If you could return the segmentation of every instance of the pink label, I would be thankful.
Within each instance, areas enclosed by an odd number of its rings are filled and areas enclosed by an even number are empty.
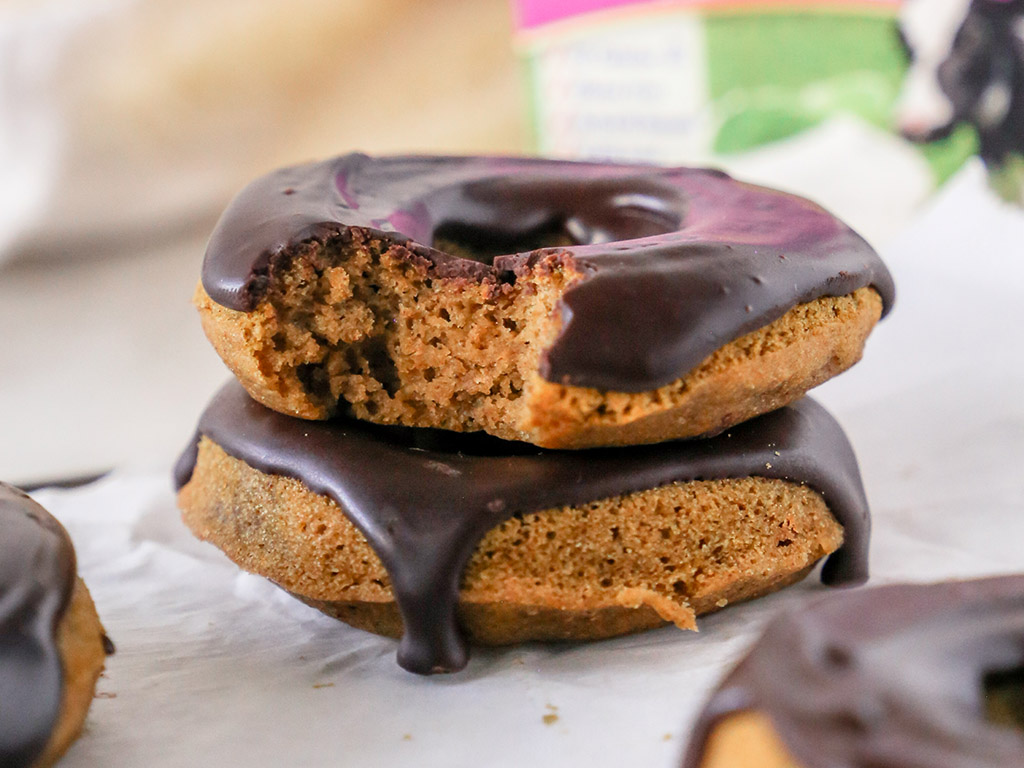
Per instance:
[[[629,5],[638,5],[650,2],[650,0],[515,0],[518,11],[518,24],[520,28],[528,29],[548,23],[598,10]]]
[[[656,6],[662,9],[666,7],[695,8],[702,7],[735,8],[767,6],[801,8],[826,6],[833,7],[897,6],[900,0],[512,0],[517,12],[518,29],[530,29],[596,11],[629,6]]]

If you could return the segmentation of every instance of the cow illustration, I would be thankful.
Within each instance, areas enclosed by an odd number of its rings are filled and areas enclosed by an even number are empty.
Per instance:
[[[979,140],[979,154],[989,170],[993,186],[1005,196],[1024,202],[1024,19],[1024,0],[906,0],[899,14],[899,32],[909,58],[909,66],[897,106],[896,118],[901,134],[916,142],[932,141],[948,135],[958,123],[968,123],[976,129]]]

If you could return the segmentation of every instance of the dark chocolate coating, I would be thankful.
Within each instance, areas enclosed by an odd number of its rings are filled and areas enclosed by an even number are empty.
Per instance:
[[[253,401],[234,380],[221,389],[201,417],[194,442],[177,463],[175,480],[179,489],[191,479],[199,436],[205,435],[232,456],[263,472],[297,478],[314,492],[333,498],[367,539],[389,572],[405,628],[398,655],[400,665],[417,673],[460,670],[467,661],[467,648],[458,630],[455,613],[461,573],[481,538],[491,528],[516,514],[588,502],[683,481],[760,476],[806,484],[820,493],[845,531],[843,546],[826,561],[821,577],[827,584],[857,583],[867,579],[869,515],[855,456],[839,424],[810,398],[740,425],[714,438],[624,448],[565,451],[545,450],[488,436],[370,425],[352,420],[309,422],[278,414]]]
[[[737,711],[755,709],[766,714],[793,758],[804,768],[1024,768],[1024,733],[985,720],[983,680],[988,673],[1024,668],[1024,575],[926,585],[897,585],[830,596],[775,619],[748,655],[717,689],[699,720],[683,765],[697,768],[707,737],[717,720]]]
[[[73,547],[63,527],[40,506],[20,491],[0,482],[0,767],[21,768],[32,765],[42,753],[57,722],[63,689],[63,669],[56,637],[57,625],[67,608],[74,584],[76,569]]]
[[[542,360],[541,375],[551,381],[632,393],[653,389],[685,375],[719,347],[784,315],[791,307],[825,296],[841,296],[870,285],[881,295],[887,312],[895,297],[891,276],[873,249],[856,233],[813,202],[777,191],[742,183],[714,170],[485,157],[370,157],[356,154],[277,171],[252,182],[230,204],[208,242],[201,283],[215,303],[245,312],[257,305],[272,277],[271,264],[307,241],[325,241],[356,228],[405,246],[411,254],[426,258],[438,275],[459,274],[482,280],[509,280],[530,261],[531,252],[495,256],[490,264],[456,257],[431,247],[438,233],[492,247],[524,248],[541,233],[560,235],[576,245],[541,250],[571,260],[586,277],[568,289],[559,305],[564,327]]]

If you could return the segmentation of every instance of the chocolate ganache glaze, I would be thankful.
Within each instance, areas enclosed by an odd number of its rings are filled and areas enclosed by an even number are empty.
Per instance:
[[[480,539],[491,528],[516,514],[593,501],[681,481],[760,476],[805,484],[819,492],[844,528],[844,544],[825,563],[821,578],[828,584],[859,583],[867,578],[869,515],[855,456],[839,424],[810,398],[740,425],[713,438],[616,449],[554,452],[491,437],[430,430],[375,426],[352,420],[309,422],[278,414],[253,401],[234,380],[220,390],[201,417],[194,442],[180,458],[174,474],[178,489],[188,482],[195,465],[199,438],[205,435],[232,456],[263,472],[297,478],[313,491],[334,499],[368,540],[389,573],[405,627],[397,658],[407,670],[420,673],[458,670],[467,663],[467,649],[455,622],[460,575]]]
[[[1024,669],[1024,575],[972,581],[890,586],[831,596],[775,619],[748,655],[718,688],[698,722],[684,765],[697,768],[706,739],[716,721],[734,712],[755,709],[767,715],[792,757],[804,768],[967,768],[1021,768],[1024,764],[1024,733],[986,721],[984,679],[990,673]]]
[[[201,283],[213,301],[233,310],[248,311],[258,304],[273,273],[272,264],[306,241],[327,241],[357,227],[429,260],[438,274],[510,281],[531,262],[530,243],[543,234],[574,243],[538,252],[563,254],[585,275],[561,299],[562,330],[542,360],[541,375],[550,381],[628,392],[651,390],[683,376],[719,347],[778,318],[792,307],[821,297],[845,295],[869,284],[880,293],[886,313],[895,297],[891,276],[873,249],[851,229],[814,203],[782,192],[739,182],[715,170],[486,157],[371,157],[355,154],[276,171],[251,183],[229,205],[208,242]],[[477,262],[439,251],[432,245],[441,234],[511,252]]]
[[[57,626],[68,605],[73,587],[76,569],[73,547],[63,527],[40,506],[20,491],[0,482],[0,767],[17,768],[31,766],[42,753],[57,722],[63,689],[62,664],[56,638]]]

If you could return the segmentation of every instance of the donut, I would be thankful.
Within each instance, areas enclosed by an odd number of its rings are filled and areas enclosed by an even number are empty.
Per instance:
[[[244,569],[263,575],[310,605],[354,626],[401,639],[397,660],[405,669],[422,674],[461,669],[467,662],[467,642],[498,645],[534,640],[582,640],[603,638],[672,623],[692,630],[695,616],[778,588],[802,578],[819,559],[828,555],[821,577],[828,584],[858,583],[867,577],[868,512],[855,457],[840,427],[823,408],[808,398],[704,440],[578,451],[553,451],[483,435],[374,425],[352,419],[305,421],[280,414],[252,400],[233,380],[219,391],[200,418],[195,439],[176,465],[176,481],[184,521],[199,538],[213,543]]]
[[[839,766],[885,766],[889,768],[951,768],[958,766],[1017,768],[1024,766],[1024,574],[976,580],[919,585],[897,585],[832,595],[776,619],[712,696],[699,720],[683,764],[687,768],[765,767],[820,768]]]
[[[377,423],[476,431],[553,449],[638,444],[712,433],[784,405],[857,361],[873,325],[893,304],[892,278],[872,247],[843,223],[807,199],[740,182],[714,170],[486,157],[374,157],[351,155],[276,171],[251,183],[231,202],[210,237],[195,298],[208,339],[251,396],[274,410],[313,421],[341,413]]]
[[[80,734],[106,654],[114,650],[102,628],[88,590],[76,573],[76,561],[71,541],[62,526],[39,505],[16,488],[0,482],[0,696],[0,764],[6,768],[39,768],[52,765]]]

